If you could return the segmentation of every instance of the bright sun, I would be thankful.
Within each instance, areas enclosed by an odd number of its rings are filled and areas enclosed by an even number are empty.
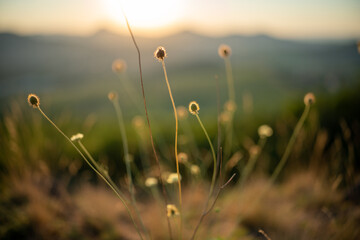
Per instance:
[[[181,11],[181,7],[180,0],[114,0],[105,0],[107,13],[111,19],[116,22],[123,22],[124,20],[120,6],[122,6],[132,27],[141,28],[147,29],[167,26],[176,21],[180,17]]]

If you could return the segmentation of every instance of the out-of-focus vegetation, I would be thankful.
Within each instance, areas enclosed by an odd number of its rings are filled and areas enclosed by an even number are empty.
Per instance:
[[[257,230],[262,229],[272,239],[358,239],[360,235],[360,188],[359,167],[360,148],[359,73],[360,60],[354,44],[325,44],[295,43],[259,36],[248,43],[249,49],[243,49],[241,43],[246,44],[246,39],[231,36],[227,39],[233,46],[234,73],[238,107],[234,122],[234,134],[237,144],[233,149],[229,159],[223,159],[221,179],[227,179],[234,173],[238,174],[222,193],[213,210],[205,219],[198,232],[197,239],[266,239]],[[73,149],[41,116],[25,102],[28,91],[39,92],[42,108],[69,137],[79,131],[85,135],[83,142],[96,159],[109,170],[109,174],[127,195],[127,179],[121,139],[115,115],[106,96],[109,90],[118,90],[120,104],[123,109],[129,143],[136,194],[141,215],[153,239],[168,239],[165,213],[158,194],[144,185],[146,177],[154,176],[155,169],[143,169],[143,160],[154,162],[146,126],[140,98],[133,103],[119,81],[128,81],[138,91],[135,58],[131,57],[132,46],[128,42],[129,48],[129,77],[111,75],[111,61],[117,57],[121,49],[112,48],[119,37],[102,33],[89,39],[71,39],[35,37],[26,40],[28,45],[37,44],[40,62],[27,60],[17,66],[1,57],[1,85],[8,87],[9,93],[2,87],[2,107],[0,123],[0,239],[137,239],[136,232],[122,204]],[[217,40],[192,35],[185,34],[164,40],[171,42],[167,66],[176,104],[185,106],[192,100],[197,100],[200,105],[200,114],[213,141],[217,142],[217,107],[215,74],[219,74],[221,105],[227,97],[224,70],[216,55]],[[195,177],[185,165],[180,165],[184,197],[184,239],[189,239],[200,216],[207,195],[212,172],[212,160],[207,141],[195,118],[189,116],[179,121],[179,152],[188,153],[190,163],[199,165],[202,173]],[[174,122],[168,97],[159,66],[151,64],[149,49],[155,44],[141,38],[144,47],[145,77],[145,87],[156,146],[165,175],[176,171],[173,153]],[[269,185],[269,179],[284,151],[294,128],[304,108],[303,95],[313,89],[317,98],[286,165],[274,185]],[[242,171],[249,160],[259,138],[257,131],[262,123],[273,127],[274,135],[269,138],[252,172],[243,187],[238,186]],[[189,38],[205,55],[194,53],[194,46],[186,50],[178,45]],[[79,49],[84,40],[91,42],[82,46],[80,59],[61,51],[65,49]],[[166,184],[171,203],[177,201],[175,185]],[[7,51],[8,56],[30,56],[35,54]],[[48,56],[58,57],[65,62],[47,61]],[[45,54],[44,47],[50,49],[55,45],[61,48]],[[2,35],[0,47],[9,46],[5,39]],[[176,232],[177,218],[170,220]],[[66,60],[77,62],[75,66],[65,64]],[[100,57],[84,60],[87,54]],[[105,58],[100,58],[107,45],[108,47]],[[282,57],[276,58],[279,53],[275,49],[283,51]],[[23,45],[24,38],[15,37]],[[208,48],[214,48],[214,54],[210,54]],[[33,78],[43,75],[43,80]],[[209,40],[211,45],[201,44]],[[138,115],[138,123],[133,119]]]

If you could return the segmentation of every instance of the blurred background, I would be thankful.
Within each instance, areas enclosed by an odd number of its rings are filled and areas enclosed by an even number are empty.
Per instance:
[[[174,119],[161,64],[152,56],[157,46],[165,46],[168,56],[165,61],[176,105],[187,107],[190,101],[196,100],[200,106],[200,115],[215,144],[217,136],[217,104],[224,105],[228,98],[225,64],[218,54],[219,44],[228,44],[232,50],[231,60],[237,108],[233,126],[237,143],[229,157],[242,156],[235,165],[226,170],[225,176],[241,172],[250,156],[250,150],[258,141],[257,129],[262,124],[269,124],[274,131],[258,160],[258,164],[243,194],[247,196],[238,206],[232,200],[237,199],[239,188],[232,187],[220,203],[222,211],[206,223],[212,232],[202,232],[200,239],[259,239],[258,229],[262,228],[274,239],[358,239],[360,219],[359,149],[360,145],[360,24],[360,2],[355,0],[324,0],[293,2],[278,0],[269,1],[263,0],[190,0],[82,0],[70,1],[22,0],[0,1],[0,178],[1,184],[0,239],[136,239],[135,231],[124,230],[124,225],[131,227],[123,208],[116,205],[117,212],[104,217],[104,212],[109,213],[114,209],[103,206],[118,201],[81,160],[69,145],[26,101],[27,94],[34,93],[40,97],[42,108],[60,127],[69,136],[78,132],[85,133],[84,143],[99,161],[108,166],[110,175],[126,189],[122,147],[115,112],[107,97],[110,91],[118,92],[135,167],[145,171],[136,178],[142,210],[149,225],[153,213],[146,210],[149,205],[156,205],[143,184],[145,177],[152,175],[150,169],[142,169],[141,158],[152,158],[147,129],[133,119],[144,119],[145,115],[141,93],[137,54],[125,24],[123,11],[127,16],[141,52],[145,92],[156,145],[165,171],[175,171],[173,155],[174,131]],[[261,207],[243,209],[257,193],[280,159],[293,130],[304,108],[303,96],[308,92],[314,92],[316,100],[284,173]],[[194,118],[189,115],[185,122],[180,122],[180,150],[188,153],[194,164],[201,165],[203,179],[211,179],[211,160],[206,139]],[[195,187],[200,187],[198,199],[206,198],[206,181],[194,183],[184,167],[184,183],[190,191]],[[123,72],[113,72],[112,66],[115,59],[121,59],[127,64]],[[151,226],[154,239],[167,239],[166,233],[159,227]],[[201,206],[201,201],[187,199],[188,208]],[[218,225],[214,222],[225,216],[227,220]],[[290,223],[285,222],[286,216],[294,216]],[[90,211],[93,205],[100,206],[98,210]],[[65,222],[73,222],[73,227],[66,226]],[[329,229],[327,233],[322,233],[321,228]],[[189,233],[194,223],[190,221]]]

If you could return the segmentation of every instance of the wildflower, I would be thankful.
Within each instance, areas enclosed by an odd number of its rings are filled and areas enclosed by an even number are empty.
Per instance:
[[[167,207],[167,215],[168,217],[172,217],[176,216],[180,214],[176,206],[172,204],[168,204]]]
[[[178,155],[179,162],[182,163],[187,163],[188,161],[188,155],[186,153],[182,152],[181,151]]]
[[[262,138],[266,138],[272,136],[273,132],[272,128],[270,126],[266,125],[261,125],[258,129],[258,133],[261,139]]]
[[[108,93],[108,98],[110,101],[114,101],[117,97],[117,93],[113,91],[112,91]]]
[[[193,166],[192,164],[190,168],[191,174],[196,175],[200,174],[200,170],[199,166],[193,164]]]
[[[74,135],[69,139],[72,141],[77,141],[83,139],[84,135],[82,133],[78,133]]]
[[[165,48],[161,46],[159,46],[154,53],[154,57],[160,61],[163,61],[166,56],[167,58],[167,54]]]
[[[34,94],[29,94],[27,100],[30,106],[33,106],[31,107],[35,108],[39,107],[40,103],[40,100],[38,96]]]
[[[231,48],[227,45],[223,44],[221,45],[220,45],[218,49],[218,53],[221,58],[226,58],[230,56],[232,51],[231,52]]]
[[[150,177],[146,179],[145,184],[146,187],[152,187],[157,185],[158,184],[158,180],[157,179],[153,177]]]
[[[186,119],[188,115],[188,113],[186,109],[187,108],[183,106],[179,106],[178,108],[177,106],[177,112],[179,119]]]
[[[127,65],[125,61],[121,59],[116,59],[112,64],[112,68],[113,72],[118,73],[125,72],[127,68]]]
[[[197,102],[196,101],[192,101],[191,103],[190,101],[189,108],[189,112],[194,115],[197,115],[199,111],[200,108]]]
[[[224,109],[229,112],[235,112],[236,108],[237,107],[235,102],[231,100],[227,101],[224,105]]]
[[[311,93],[307,93],[304,98],[304,101],[305,105],[310,105],[314,104],[316,100],[314,94],[310,92]]]
[[[167,178],[166,181],[168,184],[172,184],[178,182],[178,174],[176,173],[170,173]],[[181,174],[180,176],[180,181],[181,179]]]

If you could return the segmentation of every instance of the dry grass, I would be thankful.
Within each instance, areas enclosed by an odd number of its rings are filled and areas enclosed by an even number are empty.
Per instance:
[[[330,183],[310,172],[294,174],[282,184],[272,186],[260,200],[256,201],[268,182],[266,179],[257,178],[250,181],[241,193],[235,186],[226,190],[227,191],[219,200],[214,209],[213,213],[206,217],[198,233],[198,239],[265,239],[257,230],[263,229],[271,239],[357,239],[360,235],[358,225],[360,221],[360,206],[344,201],[344,192],[337,190],[333,190]],[[22,176],[9,177],[1,198],[2,222],[0,236],[4,239],[20,238],[28,239],[137,239],[137,236],[123,206],[113,194],[103,185],[96,186],[83,182],[71,193],[67,192],[65,183],[54,179],[43,173],[32,173],[28,172]],[[143,193],[138,193],[139,207],[145,224],[150,230],[152,239],[167,239],[166,224],[165,216],[161,215],[162,204],[156,202],[149,196]],[[207,193],[208,186],[200,185],[187,186],[184,192],[184,208],[188,210],[184,216],[184,238],[188,239],[200,215]],[[176,222],[172,221],[174,228],[176,233]]]

